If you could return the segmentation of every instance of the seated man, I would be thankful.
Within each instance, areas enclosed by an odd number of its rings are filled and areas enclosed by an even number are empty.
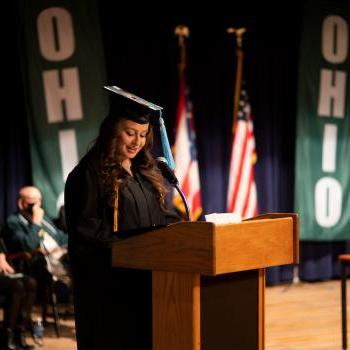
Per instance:
[[[4,326],[4,336],[1,337],[0,348],[5,350],[28,349],[34,348],[25,342],[24,332],[26,328],[31,329],[31,314],[36,292],[36,283],[34,279],[15,273],[14,269],[8,263],[5,256],[5,248],[0,240],[0,294],[5,295],[4,320],[3,324]]]
[[[66,246],[68,241],[68,236],[63,232],[55,227],[53,223],[45,214],[44,210],[41,206],[42,202],[41,194],[38,188],[31,186],[27,186],[20,189],[18,201],[18,211],[8,218],[5,233],[6,244],[7,244],[9,250],[18,252],[19,251],[24,251],[31,252],[40,249],[50,252],[61,246]]]
[[[44,210],[41,206],[42,202],[42,198],[41,193],[38,188],[31,186],[27,186],[20,189],[19,196],[17,204],[18,208],[17,212],[9,216],[4,231],[4,239],[9,251],[14,253],[23,252],[27,252],[31,253],[33,257],[25,269],[20,270],[36,278],[38,283],[46,285],[49,278],[43,269],[43,266],[53,276],[54,280],[60,280],[66,284],[70,283],[67,270],[66,258],[68,237],[63,231],[59,230],[45,214]]]

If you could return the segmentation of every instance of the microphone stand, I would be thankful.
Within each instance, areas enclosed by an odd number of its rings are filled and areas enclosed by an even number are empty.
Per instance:
[[[158,157],[157,160],[157,165],[163,176],[171,185],[173,185],[179,194],[184,204],[186,213],[186,219],[187,221],[191,221],[191,217],[188,203],[186,198],[179,186],[179,182],[175,175],[173,170],[169,167],[167,160],[163,157]]]
[[[187,200],[185,196],[181,190],[179,186],[179,184],[178,182],[173,184],[175,188],[179,194],[184,204],[186,213],[186,219],[187,221],[191,221],[191,219],[189,207]]]

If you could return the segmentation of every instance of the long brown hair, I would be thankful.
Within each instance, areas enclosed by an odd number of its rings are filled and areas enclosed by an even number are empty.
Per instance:
[[[110,115],[105,118],[101,125],[98,137],[94,146],[98,151],[100,155],[100,174],[104,187],[104,191],[110,206],[114,206],[114,199],[119,189],[125,182],[127,175],[121,164],[122,160],[121,156],[118,152],[118,146],[120,141],[119,134],[119,129],[121,122],[127,118],[115,118]],[[164,180],[159,170],[156,166],[156,163],[151,151],[153,144],[153,130],[150,124],[146,139],[145,145],[132,161],[142,175],[150,182],[157,193],[161,207],[165,210],[165,197],[168,189],[165,187]]]

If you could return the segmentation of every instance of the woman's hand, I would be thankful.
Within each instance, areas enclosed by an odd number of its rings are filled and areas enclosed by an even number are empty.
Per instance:
[[[0,253],[0,272],[3,273],[11,273],[11,274],[15,272],[13,268],[9,265],[7,261],[4,253]]]

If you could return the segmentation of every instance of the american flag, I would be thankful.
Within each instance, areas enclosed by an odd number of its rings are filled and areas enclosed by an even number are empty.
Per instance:
[[[255,143],[251,110],[247,93],[243,87],[240,94],[237,119],[234,132],[234,136],[231,149],[231,155],[229,175],[229,180],[227,196],[227,211],[235,213],[243,219],[257,215],[258,210],[257,205],[257,195],[256,186],[254,178],[254,164],[256,160]]]
[[[185,80],[184,73],[181,73],[179,83],[179,96],[176,123],[176,133],[174,149],[175,155],[175,173],[179,181],[179,186],[187,199],[192,219],[195,220],[199,217],[202,211],[199,171],[197,156],[195,131],[192,114],[192,105],[188,97],[188,92]],[[181,199],[181,198],[175,191],[173,200],[175,207],[180,211],[185,213],[185,208]]]

